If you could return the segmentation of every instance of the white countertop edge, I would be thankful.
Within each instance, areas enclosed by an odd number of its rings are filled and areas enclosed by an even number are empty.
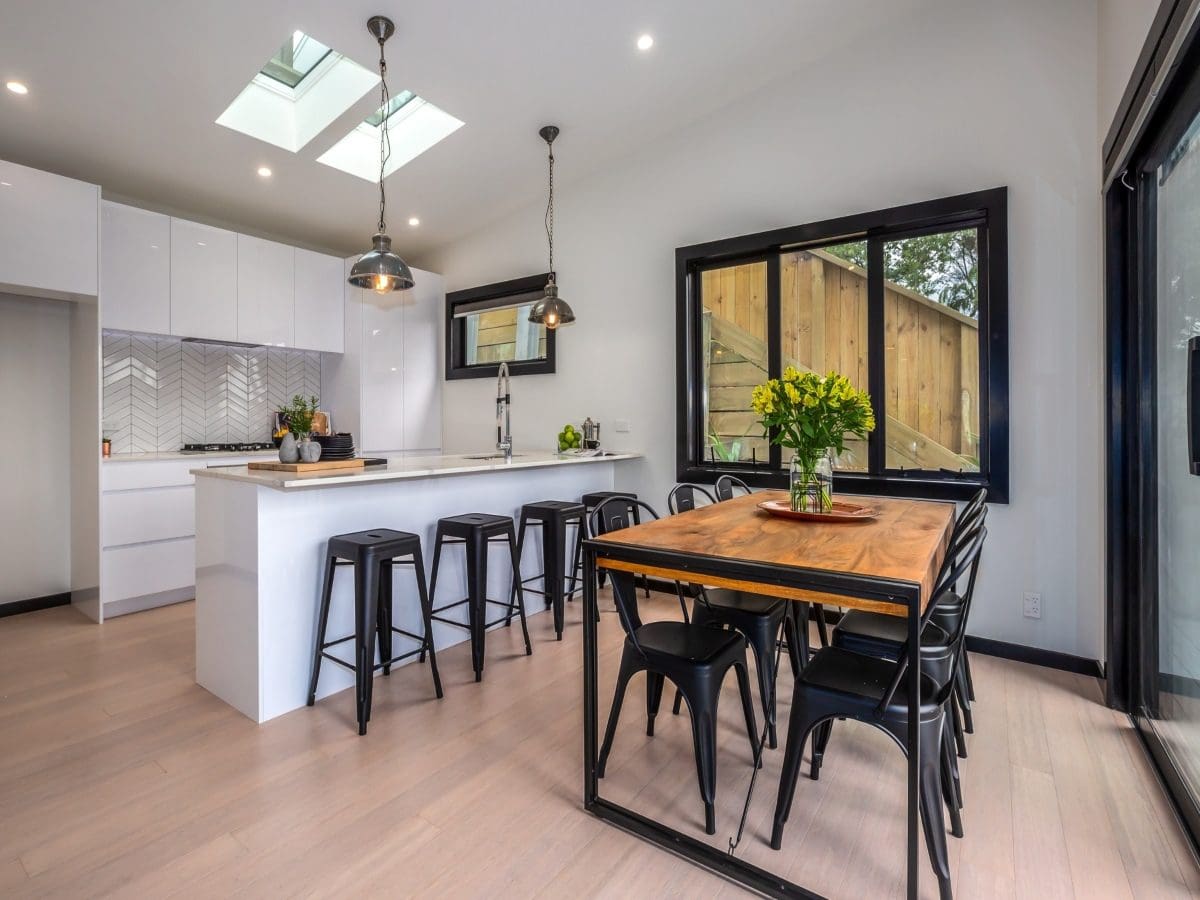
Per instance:
[[[511,462],[470,459],[465,455],[450,454],[432,457],[392,459],[388,465],[307,474],[268,470],[251,470],[244,466],[213,468],[198,468],[190,471],[195,476],[247,483],[283,490],[290,490],[345,486],[363,483],[486,473],[564,465],[577,465],[620,461],[640,458],[644,455],[636,450],[592,457],[561,457],[555,454],[518,454]]]

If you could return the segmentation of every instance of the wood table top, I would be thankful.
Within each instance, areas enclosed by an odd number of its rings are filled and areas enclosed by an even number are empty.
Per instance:
[[[954,503],[878,497],[857,498],[878,512],[874,520],[832,523],[791,520],[773,516],[756,508],[761,501],[788,497],[783,491],[762,491],[635,526],[595,538],[596,545],[608,544],[687,554],[691,556],[756,563],[783,569],[792,568],[905,582],[920,586],[922,607],[927,604],[951,534],[955,513]],[[900,615],[907,614],[904,606],[872,600],[704,575],[702,583],[809,602],[824,602]],[[618,559],[606,558],[600,545],[597,566],[639,572],[685,581],[696,580],[696,575],[683,570],[655,569]]]

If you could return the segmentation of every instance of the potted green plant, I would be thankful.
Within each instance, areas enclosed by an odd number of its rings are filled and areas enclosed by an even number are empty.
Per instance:
[[[286,462],[294,462],[293,453],[303,462],[315,462],[319,460],[321,452],[321,445],[312,441],[310,435],[314,416],[319,407],[319,399],[311,395],[307,401],[298,394],[293,396],[292,401],[279,411],[281,419],[287,422],[289,432],[284,437],[280,447],[280,460]]]
[[[863,438],[876,427],[869,394],[855,388],[845,376],[832,372],[824,376],[811,372],[802,372],[789,365],[780,378],[768,381],[753,388],[751,407],[759,417],[766,437],[774,443],[793,450],[789,473],[790,504],[794,511],[829,512],[832,508],[832,455],[842,453],[848,435]]]

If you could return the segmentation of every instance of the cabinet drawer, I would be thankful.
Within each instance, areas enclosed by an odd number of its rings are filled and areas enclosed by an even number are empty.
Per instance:
[[[194,486],[175,486],[106,494],[102,496],[101,505],[102,540],[105,548],[122,545],[194,536]]]
[[[179,540],[106,549],[101,552],[101,599],[103,603],[167,591],[193,585],[195,577],[195,538],[185,538]]]
[[[205,463],[203,459],[184,460],[112,462],[104,463],[102,469],[102,491],[120,491],[186,485],[192,485],[195,481],[190,473],[191,469],[204,467]]]

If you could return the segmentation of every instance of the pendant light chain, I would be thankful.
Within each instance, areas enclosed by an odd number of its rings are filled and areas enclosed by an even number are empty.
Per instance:
[[[545,224],[549,249],[549,266],[550,280],[555,281],[554,260],[554,240],[553,236],[554,224],[554,159],[552,142],[548,142],[549,162],[549,196],[545,219]]]
[[[379,38],[380,56],[379,64],[381,81],[381,120],[379,126],[382,132],[380,144],[380,165],[379,184],[380,198],[379,221],[378,229],[379,233],[386,233],[385,211],[386,207],[386,197],[384,183],[386,161],[390,158],[391,149],[390,136],[387,125],[387,121],[389,112],[390,94],[387,87],[386,76],[387,67],[384,49],[384,40]]]

